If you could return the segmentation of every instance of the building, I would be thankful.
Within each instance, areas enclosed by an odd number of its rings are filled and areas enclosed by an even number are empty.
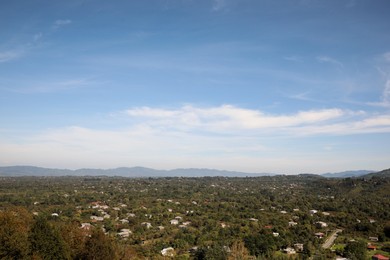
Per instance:
[[[372,260],[389,260],[389,257],[384,256],[380,254],[377,254],[372,256]]]

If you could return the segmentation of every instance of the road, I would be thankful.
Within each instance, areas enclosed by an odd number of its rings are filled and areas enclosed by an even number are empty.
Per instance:
[[[333,244],[336,238],[338,233],[342,232],[342,230],[341,229],[337,229],[333,231],[331,235],[327,238],[325,242],[323,243],[322,248],[326,249],[330,248]]]

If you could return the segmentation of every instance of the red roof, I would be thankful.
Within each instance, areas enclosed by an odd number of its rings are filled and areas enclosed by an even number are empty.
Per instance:
[[[377,254],[373,256],[372,259],[375,260],[389,260],[389,257],[384,256],[380,254]]]

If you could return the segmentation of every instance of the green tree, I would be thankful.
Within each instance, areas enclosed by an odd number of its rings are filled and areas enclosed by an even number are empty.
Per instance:
[[[346,246],[344,250],[344,255],[348,258],[352,260],[365,260],[366,258],[367,253],[366,252],[366,248],[367,246],[365,242],[360,240],[361,241],[349,241]]]
[[[58,231],[53,228],[44,217],[38,217],[33,224],[29,235],[29,239],[31,243],[30,246],[31,255],[35,258],[35,257],[43,259],[56,259],[60,260],[65,259],[70,259],[70,254],[66,244],[64,242]]]
[[[28,232],[32,219],[28,212],[26,210],[19,208],[14,209],[0,212],[0,259],[23,259],[28,258],[29,243],[28,240]]]
[[[92,233],[91,236],[86,242],[83,258],[87,260],[91,259],[92,260],[104,260],[108,259],[112,260],[117,259],[117,257],[115,251],[113,242],[110,237],[106,236],[103,231],[99,229],[95,229]]]

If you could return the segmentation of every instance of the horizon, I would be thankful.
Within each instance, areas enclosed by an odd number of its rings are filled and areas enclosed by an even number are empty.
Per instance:
[[[316,174],[358,169],[387,169],[390,152],[390,30],[389,1],[343,0],[339,1],[295,0],[291,1],[219,0],[155,0],[152,4],[141,1],[119,1],[115,2],[75,0],[61,2],[43,1],[0,2],[1,39],[0,50],[0,165],[42,165],[47,168],[112,168],[118,165],[143,165],[155,169],[202,168],[243,172],[310,173]]]
[[[274,176],[281,175],[299,175],[306,174],[313,175],[336,174],[354,172],[361,172],[363,171],[369,173],[374,173],[383,171],[388,169],[388,168],[377,170],[357,169],[353,169],[345,170],[338,172],[325,172],[315,173],[305,172],[293,173],[271,172],[266,172],[262,171],[256,172],[248,172],[236,171],[227,169],[207,168],[177,168],[163,169],[155,168],[140,166],[122,166],[110,168],[95,168],[91,167],[81,168],[67,168],[49,167],[30,165],[9,165],[5,166],[0,166],[0,168],[26,167],[36,168],[40,168],[48,170],[63,170],[68,171],[91,170],[98,170],[107,171],[121,169],[133,169],[138,168],[150,170],[155,171],[164,171],[166,172],[182,170],[191,170],[210,171],[225,172],[245,174],[254,174],[252,175],[261,174]]]

